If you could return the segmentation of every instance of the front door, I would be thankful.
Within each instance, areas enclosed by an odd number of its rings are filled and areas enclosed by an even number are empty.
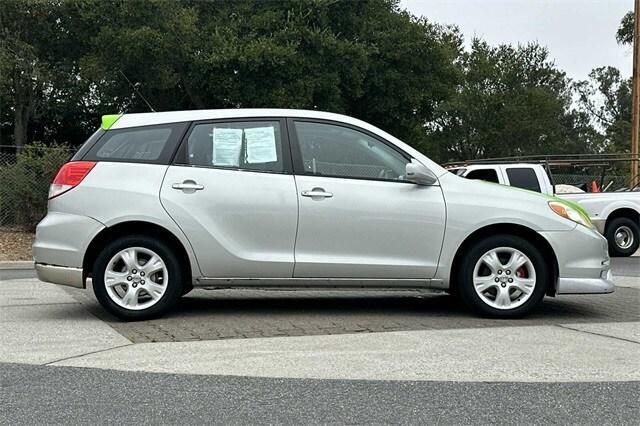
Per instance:
[[[428,279],[435,275],[443,239],[445,222],[445,204],[440,186],[422,186],[404,181],[405,167],[411,158],[376,136],[363,130],[331,122],[296,120],[290,121],[299,206],[299,220],[295,251],[295,277],[344,278],[361,278]]]

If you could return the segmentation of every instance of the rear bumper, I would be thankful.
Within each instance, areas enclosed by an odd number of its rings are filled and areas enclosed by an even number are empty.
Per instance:
[[[69,267],[36,263],[35,266],[36,272],[39,280],[46,282],[80,288],[85,288],[85,283],[83,279],[83,272],[81,268]]]
[[[557,294],[561,295],[566,294],[603,294],[615,292],[615,285],[613,281],[613,273],[609,270],[607,271],[603,271],[601,278],[559,278],[557,286]]]
[[[88,216],[53,211],[49,211],[43,220],[37,225],[35,238],[33,246],[33,254],[36,264],[55,265],[62,265],[73,268],[82,268],[84,256],[87,248],[92,239],[104,228],[103,224]]]

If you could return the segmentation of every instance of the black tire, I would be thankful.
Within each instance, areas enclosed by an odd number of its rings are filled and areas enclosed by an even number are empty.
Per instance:
[[[547,265],[539,249],[525,239],[512,235],[493,235],[473,244],[466,252],[459,268],[456,272],[457,289],[460,296],[465,303],[475,311],[483,316],[508,319],[521,317],[531,312],[542,300],[551,279],[550,269]],[[475,265],[486,252],[501,247],[514,248],[525,254],[530,260],[535,270],[536,282],[530,297],[521,305],[512,309],[497,309],[484,302],[474,289],[473,277]]]
[[[608,242],[609,252],[610,256],[619,257],[627,257],[632,255],[637,251],[640,246],[640,225],[635,221],[630,218],[624,217],[619,217],[613,219],[607,223],[606,227],[605,236]],[[630,230],[632,234],[631,238],[634,240],[632,242],[628,247],[624,248],[620,247],[616,242],[615,235],[621,230],[625,231]]]
[[[176,254],[167,244],[160,240],[144,235],[133,235],[117,239],[106,245],[98,255],[93,267],[93,288],[95,296],[104,309],[122,320],[131,321],[151,319],[169,311],[175,304],[183,293],[183,284],[187,278]],[[169,278],[165,284],[167,289],[157,302],[148,308],[137,310],[126,309],[114,302],[108,294],[104,281],[104,275],[109,262],[118,252],[129,247],[141,247],[153,251],[160,257],[166,266]]]

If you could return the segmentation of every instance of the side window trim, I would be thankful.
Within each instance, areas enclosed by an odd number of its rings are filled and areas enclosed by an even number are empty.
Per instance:
[[[258,173],[283,174],[293,174],[293,170],[290,145],[287,126],[284,117],[270,116],[262,116],[260,117],[240,117],[204,120],[194,121],[188,126],[170,163],[171,166],[192,167],[245,172]],[[235,167],[208,165],[206,166],[188,164],[187,157],[187,153],[188,139],[196,126],[204,124],[213,124],[239,122],[263,122],[265,121],[278,122],[280,127],[283,162],[283,171],[279,172],[267,170],[254,170]]]
[[[404,184],[412,184],[412,182],[389,179],[365,177],[357,177],[333,175],[316,175],[305,170],[295,125],[296,122],[301,122],[322,124],[338,126],[360,132],[384,144],[395,151],[410,163],[414,158],[390,142],[376,134],[360,127],[356,126],[350,124],[332,120],[298,117],[287,117],[286,122],[290,143],[291,155],[293,162],[293,171],[295,175],[317,176],[325,178],[331,178],[357,180],[363,180],[389,182]]]

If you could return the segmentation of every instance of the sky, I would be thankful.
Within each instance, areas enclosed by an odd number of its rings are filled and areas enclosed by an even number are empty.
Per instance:
[[[633,8],[633,0],[401,0],[401,7],[405,8],[415,15],[427,17],[430,21],[442,24],[456,24],[464,36],[466,46],[473,36],[481,37],[492,45],[504,43],[513,44],[535,41],[547,47],[551,57],[559,68],[565,71],[569,77],[575,80],[584,80],[593,68],[609,65],[617,67],[626,78],[632,73],[632,50],[630,46],[619,46],[614,38],[621,19],[625,13]]]

